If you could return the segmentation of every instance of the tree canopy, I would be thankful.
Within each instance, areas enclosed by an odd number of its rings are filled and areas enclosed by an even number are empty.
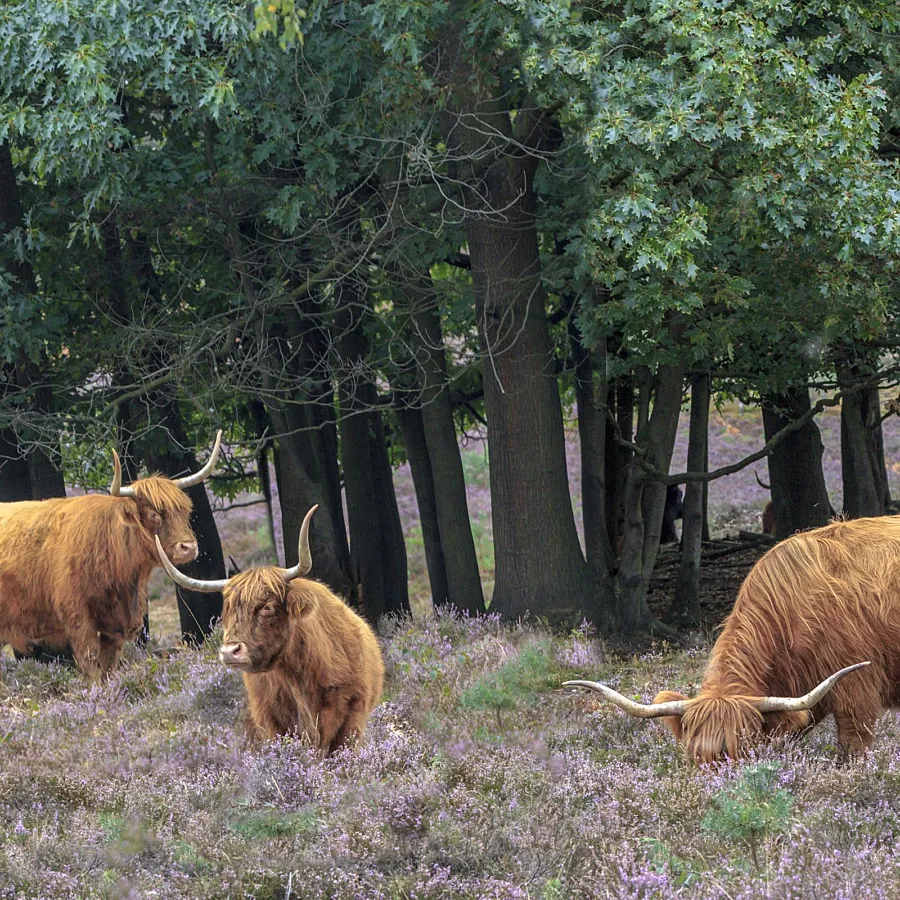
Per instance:
[[[133,467],[181,457],[222,423],[235,449],[230,490],[249,482],[252,459],[273,449],[288,534],[314,501],[324,506],[314,546],[322,578],[375,614],[404,607],[406,560],[389,467],[409,457],[420,503],[433,511],[429,563],[435,600],[483,610],[456,441],[459,430],[487,423],[497,559],[494,608],[513,617],[528,611],[564,621],[585,615],[625,628],[647,625],[646,588],[656,551],[675,428],[688,382],[704,374],[718,391],[761,403],[792,421],[803,415],[810,385],[856,397],[894,378],[900,237],[900,11],[895,3],[682,0],[582,3],[560,0],[331,2],[239,4],[229,0],[19,0],[0,8],[0,345],[4,375],[0,422],[8,458],[31,457],[31,495],[37,495],[36,454],[75,482],[98,488],[105,480],[110,443],[126,442]],[[584,550],[578,540],[566,481],[562,423],[568,409],[578,417],[586,493]],[[858,414],[871,424],[881,414],[877,398]]]

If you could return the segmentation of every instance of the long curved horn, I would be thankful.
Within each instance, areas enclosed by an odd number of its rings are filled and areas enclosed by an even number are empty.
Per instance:
[[[122,487],[122,469],[120,459],[114,448],[112,451],[114,470],[114,474],[110,489],[110,495],[120,497],[134,497],[136,492],[130,487]]]
[[[641,718],[656,718],[664,716],[680,716],[685,713],[688,700],[679,700],[653,704],[642,704],[629,699],[606,685],[597,682],[585,681],[568,681],[563,683],[564,686],[578,686],[587,688],[600,693],[607,699],[633,716]]]
[[[764,483],[760,478],[755,469],[754,474],[757,481],[759,485],[763,488],[767,490],[771,490],[771,486]]]
[[[229,578],[207,581],[190,577],[176,569],[166,555],[163,549],[158,536],[155,536],[157,550],[161,563],[172,580],[180,586],[193,591],[208,593],[221,592],[229,582]]]
[[[307,513],[301,526],[299,537],[299,560],[296,566],[280,570],[283,577],[286,582],[302,577],[309,573],[313,566],[309,542],[309,529],[312,516],[318,508],[317,503]]]
[[[217,433],[213,449],[208,461],[198,472],[192,474],[181,478],[173,479],[175,485],[183,490],[202,483],[215,469],[221,449],[222,432],[221,428]]]
[[[866,661],[843,668],[827,678],[811,691],[805,695],[796,698],[786,697],[766,697],[755,705],[762,712],[797,711],[809,710],[824,698],[832,689],[839,680],[848,674],[861,668],[868,666],[870,662]]]

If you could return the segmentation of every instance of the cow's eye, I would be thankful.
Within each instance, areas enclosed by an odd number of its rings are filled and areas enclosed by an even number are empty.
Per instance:
[[[270,604],[263,607],[259,610],[258,615],[262,618],[267,619],[272,617],[275,615],[275,611],[274,607]]]

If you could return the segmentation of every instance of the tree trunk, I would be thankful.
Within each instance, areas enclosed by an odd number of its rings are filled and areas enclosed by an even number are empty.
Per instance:
[[[323,485],[310,477],[305,464],[310,461],[310,456],[304,453],[307,435],[289,431],[280,414],[272,410],[271,414],[279,435],[275,445],[275,467],[282,518],[282,528],[286,566],[295,565],[298,559],[298,542],[302,521],[311,507],[319,503],[319,508],[311,523],[310,538],[313,566],[309,577],[325,582],[337,595],[350,599],[354,593],[349,568],[349,558],[345,564],[341,558],[343,516],[336,522],[333,516],[333,510]]]
[[[271,398],[268,408],[256,403],[252,409],[258,433],[265,434],[270,420],[275,432],[274,456],[282,519],[285,565],[295,565],[298,559],[298,540],[302,522],[311,506],[318,504],[319,508],[312,521],[310,536],[313,565],[310,576],[325,583],[338,595],[350,600],[355,593],[341,492],[334,407],[334,387],[329,374],[323,371],[323,363],[329,357],[328,339],[316,325],[305,327],[297,312],[289,310],[285,322],[273,322],[269,328],[269,338],[277,348],[269,371],[281,370],[281,377],[266,374],[267,388]],[[320,311],[316,303],[309,300],[308,319],[315,322]],[[280,360],[289,360],[285,367]]]
[[[845,395],[841,402],[841,453],[844,512],[851,518],[884,515],[884,497],[879,480],[874,433],[870,429],[871,421],[865,392],[857,391]],[[845,391],[853,386],[860,376],[854,366],[839,362],[836,366],[840,388]]]
[[[366,288],[347,277],[336,284],[336,307],[340,310],[335,323],[335,339],[341,366],[338,387],[341,416],[339,424],[345,489],[349,523],[351,564],[358,586],[358,603],[370,621],[375,622],[386,613],[409,611],[406,551],[387,451],[386,438],[375,385],[371,378],[359,373],[366,371],[366,361],[370,348],[364,327],[371,312]]]
[[[411,317],[409,337],[420,395],[420,416],[434,497],[434,504],[447,592],[433,593],[435,604],[448,603],[460,610],[472,613],[483,613],[485,609],[483,590],[468,509],[465,480],[449,394],[443,335],[439,316],[435,307],[431,281],[400,273],[400,277],[406,305]]]
[[[421,410],[407,407],[399,407],[395,410],[406,448],[416,494],[433,604],[437,606],[449,602],[451,593],[440,533],[437,506],[437,490],[428,451]]]
[[[596,380],[591,355],[584,347],[574,322],[570,325],[570,337],[574,358],[574,377],[580,446],[584,537],[587,562],[595,577],[614,569],[615,559],[606,518],[606,409],[608,385],[603,374]],[[606,348],[604,339],[595,352],[602,361],[604,373]]]
[[[14,428],[0,428],[0,502],[15,502],[33,499],[29,463],[20,450]],[[3,382],[3,398],[17,390],[14,383]],[[9,378],[13,378],[13,365],[3,366],[3,373]]]
[[[702,542],[709,542],[711,539],[710,535],[708,506],[709,494],[709,481],[704,481],[702,487]],[[707,472],[708,470],[708,453],[707,455]]]
[[[578,540],[567,477],[565,443],[560,399],[548,326],[535,219],[534,159],[517,152],[526,138],[516,144],[506,98],[476,83],[460,34],[448,35],[444,75],[451,88],[453,109],[446,110],[442,118],[447,146],[457,154],[454,168],[465,187],[466,227],[481,349],[487,419],[496,573],[491,609],[512,620],[530,613],[562,626],[597,617],[601,606]],[[530,114],[523,113],[515,126],[530,139],[540,128],[529,125]],[[493,155],[483,176],[466,181],[468,171]]]
[[[873,385],[862,394],[862,402],[863,418],[866,423],[869,446],[881,508],[886,511],[891,501],[891,497],[886,468],[883,431],[881,417],[880,393],[878,385]]]
[[[261,493],[266,504],[268,532],[273,555],[277,558],[277,547],[270,471],[269,462],[268,443],[260,448],[256,455],[257,470]]]
[[[624,530],[624,492],[631,459],[631,451],[617,442],[613,428],[607,428],[606,437],[606,525],[612,546],[619,552],[619,539]],[[614,395],[616,420],[621,437],[627,441],[633,441],[634,419],[634,386],[630,374],[623,374],[615,378],[614,385],[609,391],[610,399]]]
[[[827,524],[833,514],[825,483],[822,465],[823,445],[818,427],[813,420],[789,435],[772,450],[768,460],[776,527],[776,537],[781,540],[799,530]],[[770,440],[772,436],[811,408],[808,387],[792,389],[781,395],[764,395],[762,399],[765,440]]]
[[[66,489],[61,459],[57,468],[50,455],[43,446],[37,445],[31,448],[27,454],[32,496],[33,501],[66,496]],[[48,417],[52,415],[53,398],[51,385],[44,379],[38,365],[23,358],[19,368],[21,383],[27,386],[31,396],[31,409]]]
[[[659,544],[667,491],[665,482],[649,479],[638,459],[634,459],[630,468],[626,492],[626,530],[619,573],[619,625],[624,633],[633,633],[645,627],[652,620],[646,598]],[[653,384],[653,404],[650,412],[648,379],[642,384],[638,428],[635,442],[644,449],[646,461],[662,474],[669,471],[681,408],[684,372],[682,367],[661,364]]]
[[[681,563],[675,586],[671,615],[674,620],[687,624],[698,625],[700,617],[700,570],[701,550],[704,520],[704,486],[706,482],[688,481],[685,487],[682,540],[681,545]],[[687,468],[690,473],[707,471],[710,391],[710,379],[708,375],[696,375],[691,382],[691,410]]]

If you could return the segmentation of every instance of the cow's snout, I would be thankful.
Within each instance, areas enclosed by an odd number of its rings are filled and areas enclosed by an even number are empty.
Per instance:
[[[175,545],[173,560],[174,562],[183,564],[195,560],[198,555],[198,545],[195,540],[190,542],[180,542]]]
[[[239,643],[227,643],[220,646],[219,656],[222,663],[229,666],[242,666],[247,664],[249,660],[245,644]]]

